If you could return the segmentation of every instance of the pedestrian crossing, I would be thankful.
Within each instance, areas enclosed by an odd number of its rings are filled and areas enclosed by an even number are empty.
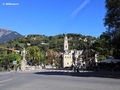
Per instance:
[[[39,70],[39,72],[64,72],[68,73],[66,72],[70,73],[74,72],[74,73],[78,71],[75,70],[76,71],[72,70],[64,70],[60,69],[62,70],[54,69],[41,69],[43,70]],[[85,72],[91,72],[89,71],[83,70],[79,70],[79,72],[82,72],[80,73]]]
[[[34,70],[30,70],[24,71],[20,71],[21,73],[28,72],[55,72],[68,73],[76,72],[78,71],[71,70],[59,69],[38,69]],[[79,70],[79,72],[85,72],[87,71]]]
[[[47,70],[42,70],[39,72],[75,72],[72,70],[57,70],[55,69],[51,70],[53,69],[49,70],[45,69]]]

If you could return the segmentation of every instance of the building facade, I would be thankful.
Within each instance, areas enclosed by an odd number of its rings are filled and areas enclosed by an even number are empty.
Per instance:
[[[63,66],[62,64],[63,68],[70,67],[73,65],[78,65],[82,62],[82,58],[79,56],[82,54],[83,50],[69,50],[68,46],[69,48],[68,43],[68,38],[65,34],[64,41],[64,51],[62,57],[63,55]]]

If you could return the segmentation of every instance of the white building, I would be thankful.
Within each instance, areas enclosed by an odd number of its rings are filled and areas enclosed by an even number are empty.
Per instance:
[[[68,45],[68,39],[66,35],[65,34],[64,41],[64,46],[63,59],[63,66],[62,64],[63,68],[67,67],[71,67],[73,65],[77,65],[81,63],[82,59],[80,56],[82,54],[83,50],[69,50]]]

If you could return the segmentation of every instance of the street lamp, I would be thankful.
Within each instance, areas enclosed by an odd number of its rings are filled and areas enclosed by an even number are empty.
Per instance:
[[[88,54],[87,45],[86,43],[86,55],[85,66],[86,66],[88,58]],[[87,43],[87,38],[86,39],[85,37],[84,42]]]

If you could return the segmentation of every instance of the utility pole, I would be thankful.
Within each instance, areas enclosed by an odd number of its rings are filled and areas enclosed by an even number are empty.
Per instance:
[[[87,38],[85,38],[84,41],[86,44],[86,55],[85,66],[86,66],[88,59],[88,54],[87,43]]]

